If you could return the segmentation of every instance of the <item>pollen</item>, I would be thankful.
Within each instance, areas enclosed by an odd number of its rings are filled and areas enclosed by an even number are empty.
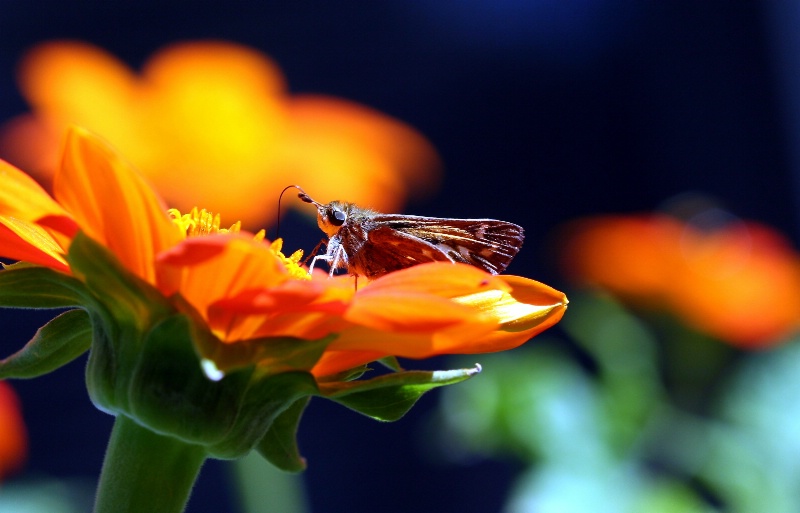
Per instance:
[[[214,214],[204,209],[199,209],[195,206],[188,214],[181,214],[178,209],[169,209],[168,214],[176,225],[178,225],[187,237],[201,236],[222,233],[238,233],[241,229],[241,221],[238,221],[228,228],[220,228],[221,222],[221,218],[219,214]],[[260,233],[263,240],[263,233],[259,232],[256,236],[256,239]]]
[[[282,252],[283,240],[279,238],[271,242],[270,249],[283,263],[291,278],[303,280],[310,280],[311,278],[307,269],[303,268],[300,264],[303,254],[302,249],[296,251],[287,258]]]

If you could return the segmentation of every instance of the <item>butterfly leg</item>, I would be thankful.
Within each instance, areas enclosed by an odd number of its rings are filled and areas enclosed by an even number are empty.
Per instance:
[[[336,246],[328,246],[335,251],[333,251],[333,255],[326,254],[330,267],[330,271],[329,276],[333,277],[336,270],[341,266],[346,267],[346,255],[344,249],[340,244]]]
[[[314,257],[316,256],[319,250],[326,242],[324,239],[318,243],[312,251],[312,252],[307,255],[303,260],[302,263],[305,264]]]
[[[331,259],[327,254],[322,254],[324,255],[318,255],[314,256],[309,266],[308,274],[311,275],[315,265],[318,260],[321,260],[329,263]]]
[[[309,274],[311,274],[316,263],[319,260],[327,262],[329,266],[329,276],[333,278],[336,269],[342,266],[346,266],[346,256],[344,249],[341,245],[328,245],[329,251],[322,255],[317,255],[313,258],[309,267]]]

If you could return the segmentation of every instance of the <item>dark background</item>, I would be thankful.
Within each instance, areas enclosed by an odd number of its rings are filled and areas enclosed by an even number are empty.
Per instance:
[[[619,0],[372,1],[210,2],[7,1],[0,2],[0,121],[27,110],[14,82],[13,69],[23,51],[42,40],[73,37],[95,43],[137,67],[156,49],[180,39],[219,38],[250,45],[272,56],[282,66],[293,92],[315,92],[344,97],[376,108],[414,125],[434,143],[446,165],[443,187],[434,199],[407,207],[415,214],[455,217],[496,217],[525,225],[527,245],[509,270],[565,289],[564,279],[556,273],[547,239],[559,223],[586,214],[654,210],[676,195],[694,190],[710,196],[736,215],[767,222],[795,239],[797,224],[794,135],[797,75],[794,28],[800,18],[788,2],[669,1]],[[436,461],[421,441],[438,395],[433,391],[401,422],[381,425],[332,404],[313,401],[301,425],[300,442],[310,467],[305,476],[312,511],[330,513],[354,511],[411,512],[499,511],[517,468],[512,463],[477,461],[465,466]],[[82,361],[42,378],[13,384],[20,393],[31,436],[30,475],[96,477],[113,419],[90,406],[82,381]],[[216,461],[204,468],[188,511],[230,511],[233,498],[224,468]],[[45,313],[0,311],[0,355],[10,354],[52,315]],[[442,368],[446,360],[415,362],[415,368]]]

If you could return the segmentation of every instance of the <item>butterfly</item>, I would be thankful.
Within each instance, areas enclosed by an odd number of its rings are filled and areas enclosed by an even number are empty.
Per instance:
[[[439,218],[397,214],[385,214],[362,208],[352,203],[335,201],[325,204],[315,201],[298,186],[292,185],[300,191],[298,198],[316,207],[318,225],[328,237],[326,253],[314,256],[309,273],[319,260],[328,262],[331,277],[337,269],[344,268],[351,274],[373,279],[394,271],[427,262],[446,261],[470,264],[492,274],[504,271],[521,247],[524,239],[524,229],[517,224],[493,219],[469,219]]]

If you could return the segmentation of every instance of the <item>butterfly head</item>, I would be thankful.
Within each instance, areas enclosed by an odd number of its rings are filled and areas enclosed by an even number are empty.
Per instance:
[[[334,201],[324,205],[320,204],[316,204],[318,212],[317,222],[320,229],[330,237],[338,233],[347,220],[349,211],[349,204],[337,201]]]
[[[301,189],[301,191],[298,196],[302,201],[312,204],[317,208],[318,214],[317,220],[319,228],[330,237],[338,233],[347,220],[350,210],[351,204],[338,201],[333,201],[327,204],[322,204],[314,200]]]

